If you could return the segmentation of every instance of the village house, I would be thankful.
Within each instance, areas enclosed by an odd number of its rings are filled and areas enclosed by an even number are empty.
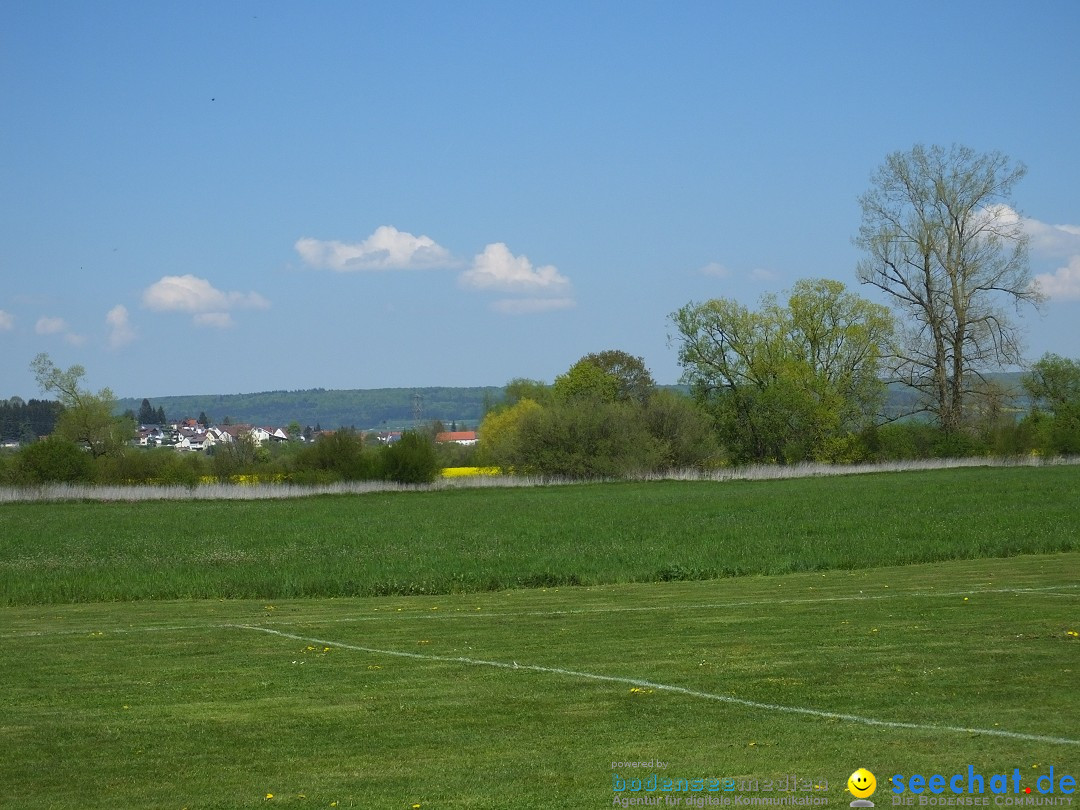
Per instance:
[[[190,419],[179,421],[170,425],[139,425],[133,444],[144,447],[169,447],[182,452],[206,452],[218,444],[228,444],[247,434],[258,445],[288,441],[289,437],[284,428],[256,426],[246,424],[204,427],[195,420]]]
[[[438,443],[453,443],[465,446],[471,446],[477,444],[477,433],[474,431],[449,431],[436,434],[435,441]]]

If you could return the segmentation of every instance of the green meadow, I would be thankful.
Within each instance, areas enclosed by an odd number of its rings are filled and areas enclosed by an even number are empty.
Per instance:
[[[734,797],[811,796],[846,808],[845,779],[859,766],[877,774],[876,806],[890,806],[890,776],[1019,773],[1024,788],[1050,772],[1080,776],[1080,546],[1080,469],[1059,467],[928,472],[766,482],[603,484],[527,489],[401,493],[254,502],[4,504],[0,509],[0,639],[5,663],[0,668],[0,807],[33,808],[601,808],[648,796],[665,806],[702,807],[719,792],[630,793],[633,780],[734,781]],[[806,791],[766,793],[764,785],[805,785]]]
[[[709,579],[745,575],[866,568],[913,563],[1080,550],[1080,465],[1036,468],[975,468],[761,482],[656,482],[327,496],[276,501],[137,501],[129,503],[11,503],[0,506],[0,604],[163,599],[327,597],[456,593],[531,587]]]

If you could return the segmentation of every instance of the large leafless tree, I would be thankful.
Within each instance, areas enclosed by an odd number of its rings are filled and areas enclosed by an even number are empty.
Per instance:
[[[965,146],[916,146],[911,151],[891,153],[873,177],[871,189],[860,198],[862,222],[856,243],[866,254],[857,267],[859,280],[889,294],[904,326],[894,350],[892,369],[898,379],[923,393],[924,406],[947,432],[963,427],[965,402],[982,387],[984,373],[1021,362],[1020,329],[1013,317],[1025,303],[1038,305],[1042,299],[1028,269],[1026,236],[1011,198],[1013,189],[1026,173],[1024,166],[997,152],[981,154]]]

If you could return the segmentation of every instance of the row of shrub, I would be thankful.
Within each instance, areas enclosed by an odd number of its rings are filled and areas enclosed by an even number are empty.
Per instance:
[[[529,399],[492,416],[489,436],[477,447],[435,444],[427,432],[407,432],[393,445],[365,444],[355,432],[344,428],[310,443],[291,442],[262,448],[247,440],[216,447],[211,454],[178,452],[168,448],[126,448],[122,452],[95,458],[80,445],[56,434],[0,456],[0,485],[29,486],[51,482],[121,484],[197,485],[208,480],[225,482],[249,479],[320,485],[342,481],[384,480],[410,484],[432,482],[443,468],[492,466],[535,475],[577,478],[615,477],[674,469],[726,467],[734,463],[715,440],[706,419],[687,398],[665,394],[649,399],[645,408],[623,403],[589,403],[588,407],[551,403],[541,408]],[[961,457],[1080,454],[1080,414],[1064,410],[1052,415],[1036,410],[1017,422],[1010,414],[979,429],[949,434],[926,422],[908,421],[879,425],[842,439],[829,458],[799,460],[855,463]]]
[[[293,442],[263,448],[248,439],[216,447],[213,453],[181,453],[172,449],[129,447],[121,452],[94,458],[84,447],[56,434],[25,446],[14,453],[0,455],[0,485],[30,486],[48,483],[148,484],[195,486],[209,479],[224,482],[241,480],[245,477],[301,484],[320,484],[340,481],[383,480],[409,484],[429,483],[437,477],[443,464],[429,435],[408,431],[394,445],[367,446],[353,430],[340,430],[309,444]]]

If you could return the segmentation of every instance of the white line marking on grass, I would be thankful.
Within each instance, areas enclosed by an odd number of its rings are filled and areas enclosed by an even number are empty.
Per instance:
[[[297,635],[263,627],[237,624],[230,626],[238,629],[255,631],[312,644],[331,646],[347,650],[419,660],[529,671],[646,688],[731,704],[749,708],[851,722],[866,725],[889,728],[987,735],[1054,744],[1080,745],[1080,740],[1000,730],[889,721],[815,709],[760,702],[711,693],[639,679],[582,672],[560,668],[458,657],[448,657],[372,648],[335,641]]]

